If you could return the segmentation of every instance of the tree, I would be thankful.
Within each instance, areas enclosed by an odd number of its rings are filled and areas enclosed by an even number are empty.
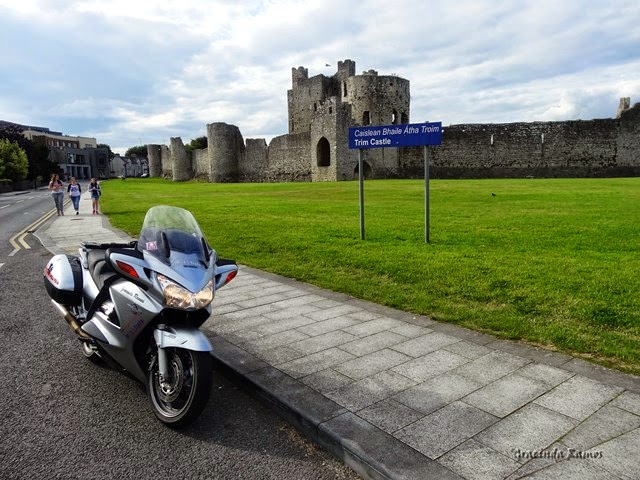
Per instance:
[[[97,143],[96,148],[104,148],[108,149],[109,159],[113,159],[115,156],[110,147],[108,144],[98,144]]]
[[[208,140],[206,136],[201,136],[203,137],[198,137],[191,140],[190,144],[185,145],[185,149],[190,152],[194,150],[202,149],[206,149],[208,146]]]
[[[31,179],[35,179],[39,177],[46,178],[53,172],[59,172],[59,167],[56,163],[49,161],[49,148],[43,143],[27,139],[22,132],[23,127],[15,124],[5,124],[0,127],[0,139],[5,139],[15,143],[25,152],[28,160],[28,167],[27,178]]]
[[[142,145],[140,146],[134,146],[130,148],[125,152],[125,156],[128,157],[133,156],[145,158],[147,157],[147,147],[146,145]]]
[[[23,180],[27,176],[28,170],[28,160],[25,151],[19,146],[17,142],[12,142],[7,139],[0,139],[0,178],[6,178],[15,182]]]

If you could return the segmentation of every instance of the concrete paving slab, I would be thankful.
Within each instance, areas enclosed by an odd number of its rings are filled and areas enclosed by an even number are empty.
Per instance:
[[[299,378],[342,364],[355,358],[353,355],[336,348],[332,348],[314,354],[305,356],[282,364],[275,364],[276,367],[294,378]]]
[[[587,462],[573,461],[568,461],[555,463],[544,469],[538,471],[526,477],[529,480],[617,480],[621,477],[614,476],[609,472],[594,465]]]
[[[565,381],[576,374],[563,369],[540,363],[530,363],[519,369],[514,373],[543,382],[549,387],[554,387]]]
[[[305,354],[311,354],[350,342],[358,338],[343,331],[330,331],[330,332],[320,335],[307,338],[289,345],[290,348],[297,350]]]
[[[576,420],[536,404],[529,404],[511,415],[501,420],[480,434],[476,436],[475,440],[509,457],[525,463],[527,459],[526,454],[530,452],[536,452],[544,449],[558,440],[576,426],[580,422]],[[524,458],[517,453],[522,451]]]
[[[464,397],[462,400],[467,403],[481,409],[498,417],[503,418],[535,399],[548,390],[549,387],[543,382],[516,374],[509,374]]]
[[[467,358],[471,359],[475,359],[488,354],[492,352],[493,350],[484,346],[476,344],[471,342],[465,341],[461,341],[444,346],[443,349],[456,354],[461,355]]]
[[[493,351],[492,352],[476,359],[454,370],[455,373],[486,385],[522,367],[531,361],[505,352]]]
[[[351,411],[356,412],[375,403],[379,402],[392,396],[398,392],[415,385],[415,382],[391,371],[382,371],[377,374],[347,385],[337,390],[325,392],[326,396]]]
[[[395,433],[395,437],[406,443],[433,460],[438,458],[496,422],[498,418],[460,401],[456,401],[442,408]]]
[[[573,449],[584,451],[594,448],[601,444],[640,427],[640,416],[632,414],[614,406],[606,405],[589,417],[570,432],[562,439],[563,443]]]
[[[632,393],[628,391],[625,391],[614,400],[611,403],[612,406],[616,406],[627,411],[635,414],[640,416],[640,394]]]
[[[426,415],[431,413],[451,403],[480,388],[482,385],[468,378],[450,373],[445,373],[408,389],[394,396],[393,399],[409,407]]]
[[[559,385],[549,392],[534,401],[535,403],[578,420],[583,420],[622,392],[622,388],[604,384],[582,376],[576,375]]]
[[[363,409],[357,412],[359,416],[384,431],[391,434],[411,424],[424,417],[425,415],[391,399],[386,399]]]
[[[392,370],[405,376],[417,382],[422,382],[428,379],[442,374],[468,362],[470,359],[445,350],[439,350],[414,359],[393,368]]]
[[[335,370],[355,380],[360,380],[366,377],[374,375],[380,372],[394,367],[411,359],[412,358],[408,356],[390,349],[384,349],[379,351],[349,360],[335,366]]]
[[[439,332],[434,332],[408,340],[393,347],[393,350],[397,351],[415,358],[420,357],[447,346],[448,345],[461,341],[461,339]]]
[[[384,317],[379,317],[344,329],[346,332],[361,337],[365,337],[384,331],[405,326],[407,323],[395,319]]]
[[[390,332],[401,335],[408,338],[415,338],[432,332],[433,330],[429,328],[406,323],[404,325],[391,329]]]
[[[384,331],[365,337],[357,337],[358,339],[340,346],[340,348],[356,356],[363,356],[376,351],[381,350],[405,341],[407,337],[401,335],[390,331]]]
[[[588,459],[608,472],[621,478],[628,480],[637,480],[640,476],[640,429],[636,428],[630,432],[624,434],[594,448],[591,450],[601,453],[597,458]]]
[[[356,320],[345,315],[322,321],[318,321],[314,323],[298,328],[298,331],[302,332],[310,336],[316,336],[342,329],[361,323],[361,321]],[[309,318],[313,318],[313,314],[307,315]],[[352,337],[356,338],[353,334]]]
[[[324,393],[339,389],[355,382],[354,380],[330,368],[304,377],[301,380],[307,385],[322,393]]]
[[[512,459],[481,444],[471,439],[460,445],[439,458],[438,462],[468,480],[503,480],[516,470],[520,468],[520,464]]]

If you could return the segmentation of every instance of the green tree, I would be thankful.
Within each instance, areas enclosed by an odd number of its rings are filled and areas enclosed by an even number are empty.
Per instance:
[[[54,162],[49,161],[49,149],[44,143],[27,139],[22,133],[22,127],[15,124],[5,124],[0,127],[0,139],[5,139],[18,144],[21,149],[26,153],[28,160],[28,169],[27,178],[31,179],[35,179],[39,177],[48,178],[51,173],[59,171],[59,166]]]
[[[208,141],[206,136],[201,136],[203,137],[198,137],[191,140],[190,144],[185,145],[185,149],[190,152],[191,151],[200,149],[204,149],[208,147]]]
[[[145,158],[147,157],[147,147],[146,145],[143,145],[139,146],[134,146],[130,148],[125,152],[125,157],[129,157],[134,155],[138,157]]]
[[[23,180],[27,176],[29,163],[25,151],[19,146],[17,142],[12,142],[7,139],[0,139],[0,178],[6,178],[15,182]]]
[[[108,144],[97,144],[96,147],[99,148],[107,148],[109,153],[109,159],[113,159],[115,155]]]

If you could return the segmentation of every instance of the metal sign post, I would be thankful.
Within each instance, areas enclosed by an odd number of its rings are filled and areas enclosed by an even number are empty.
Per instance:
[[[359,180],[359,198],[360,220],[360,239],[363,240],[365,239],[364,214],[364,192],[363,183],[364,179],[363,164],[363,153],[362,149],[358,149],[358,158]]]
[[[424,146],[424,167],[425,189],[425,243],[430,243],[430,205],[429,176],[429,151],[427,146]]]
[[[429,209],[429,158],[428,145],[438,145],[442,143],[442,129],[441,122],[431,123],[427,122],[419,124],[397,124],[382,126],[353,127],[349,129],[349,149],[359,149],[358,163],[359,177],[360,213],[360,238],[364,241],[364,191],[363,187],[364,173],[362,154],[363,149],[374,148],[424,146],[425,180],[425,242],[429,243],[430,218]]]

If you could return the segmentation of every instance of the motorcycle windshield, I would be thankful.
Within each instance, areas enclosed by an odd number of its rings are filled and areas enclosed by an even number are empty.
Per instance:
[[[200,263],[204,267],[208,263],[205,257],[208,247],[198,223],[190,212],[178,207],[161,205],[150,208],[145,217],[138,242],[137,249],[145,253],[150,254],[164,262],[171,264],[171,257],[179,257],[181,262],[185,262],[187,256],[190,262]],[[183,255],[172,255],[172,253],[178,253]]]

